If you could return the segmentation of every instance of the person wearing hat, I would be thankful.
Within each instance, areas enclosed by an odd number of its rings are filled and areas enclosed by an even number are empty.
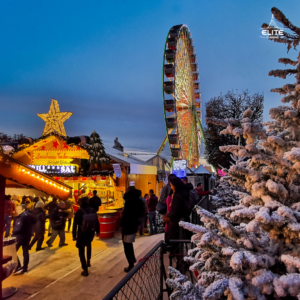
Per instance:
[[[31,211],[27,209],[26,204],[22,204],[21,206],[22,208],[22,212],[16,219],[14,223],[13,233],[12,236],[16,237],[16,251],[18,251],[20,247],[22,247],[24,260],[23,261],[23,267],[21,267],[21,263],[18,257],[18,265],[16,271],[15,269],[15,274],[23,274],[28,272],[29,256],[29,246],[32,235],[33,226],[34,226],[36,222],[36,218],[32,215]]]
[[[73,198],[69,198],[69,199],[65,201],[66,205],[66,210],[67,208],[66,212],[68,213],[67,222],[68,220],[68,225],[67,229],[68,228],[67,232],[70,232],[73,218],[74,218],[74,211],[73,204],[75,204],[75,202]]]
[[[48,247],[52,247],[54,245],[52,245],[58,234],[60,238],[59,247],[67,246],[68,244],[65,243],[65,227],[66,219],[68,216],[67,208],[65,203],[66,202],[62,201],[58,203],[57,204],[57,205],[50,214],[49,217],[51,218],[52,228],[52,233],[50,239],[46,242],[48,246]]]
[[[40,251],[43,250],[42,245],[44,240],[45,228],[45,224],[47,216],[43,208],[44,208],[44,202],[40,200],[41,201],[36,202],[35,207],[32,211],[32,215],[35,216],[37,221],[33,228],[34,232],[34,237],[31,242],[30,245],[30,250],[34,245],[36,242],[37,244],[36,251]]]

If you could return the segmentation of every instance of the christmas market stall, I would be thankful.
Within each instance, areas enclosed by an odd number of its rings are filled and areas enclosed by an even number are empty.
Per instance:
[[[69,198],[71,194],[71,187],[63,183],[56,180],[52,177],[40,172],[17,160],[5,154],[0,152],[0,229],[3,233],[4,217],[4,208],[5,190],[6,186],[15,183],[23,187],[37,190],[49,195],[58,197],[65,200]],[[16,292],[16,288],[9,288],[2,291],[2,281],[9,276],[16,266],[16,262],[12,263],[13,259],[12,255],[8,255],[3,248],[3,241],[1,237],[0,242],[0,249],[1,267],[2,269],[0,273],[0,291],[2,298],[6,298],[10,295]],[[10,245],[10,247],[15,245],[15,241],[13,237],[10,241],[5,241],[5,243]]]
[[[168,175],[171,173],[171,169],[168,162],[165,158],[161,156],[156,153],[138,152],[127,152],[128,156],[132,158],[145,162],[150,165],[155,166],[156,166],[157,170],[157,180],[156,189],[154,189],[155,193],[159,196],[161,190],[165,184],[166,184]]]

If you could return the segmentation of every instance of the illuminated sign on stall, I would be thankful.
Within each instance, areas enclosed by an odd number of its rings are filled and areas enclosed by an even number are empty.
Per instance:
[[[38,151],[40,150],[33,151],[32,156],[32,161],[34,165],[56,165],[61,166],[66,164],[70,164],[74,159],[89,159],[89,156],[86,150],[82,149],[80,150],[69,150],[65,151],[51,150],[48,151],[44,150]]]
[[[186,177],[187,160],[175,160],[174,162],[173,160],[172,173],[179,177],[179,178]]]
[[[76,172],[76,166],[74,165],[30,165],[28,166],[42,173],[61,174],[75,174]]]

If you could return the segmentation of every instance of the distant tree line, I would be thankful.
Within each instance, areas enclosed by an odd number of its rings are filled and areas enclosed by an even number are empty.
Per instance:
[[[264,104],[264,95],[260,93],[251,94],[248,90],[239,92],[229,91],[226,94],[211,98],[205,105],[206,109],[206,118],[229,119],[231,118],[236,119],[241,119],[244,111],[249,108],[253,111],[252,121],[257,121],[262,120]],[[240,146],[246,144],[245,138],[241,137],[240,141],[237,140],[231,135],[224,135],[219,133],[225,128],[211,123],[207,123],[204,132],[206,140],[205,157],[208,163],[212,165],[217,169],[221,166],[228,169],[232,160],[229,153],[219,151],[219,146],[236,145],[240,142]]]
[[[22,134],[19,134],[9,135],[2,132],[0,132],[0,143],[15,142],[21,143],[20,142],[26,137]]]

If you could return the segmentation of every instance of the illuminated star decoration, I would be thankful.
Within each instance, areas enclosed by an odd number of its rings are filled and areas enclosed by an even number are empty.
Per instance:
[[[58,101],[52,98],[50,108],[48,113],[44,114],[37,114],[42,120],[46,122],[43,133],[43,137],[44,136],[50,133],[55,132],[62,136],[67,136],[66,133],[64,126],[64,122],[68,119],[71,117],[70,116],[74,113],[68,112],[60,112]]]

